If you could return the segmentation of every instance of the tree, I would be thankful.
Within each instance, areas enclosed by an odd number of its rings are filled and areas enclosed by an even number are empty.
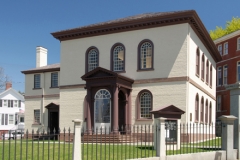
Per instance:
[[[5,76],[4,70],[1,66],[0,69],[0,92],[2,89],[3,91],[6,84],[6,82],[10,82],[10,80],[8,76],[6,74]]]
[[[240,30],[240,18],[236,17],[233,17],[231,21],[227,21],[226,24],[225,28],[223,28],[218,26],[217,25],[215,30],[210,30],[210,37],[213,39],[211,40],[215,40],[224,36],[231,33],[236,31],[239,30]]]

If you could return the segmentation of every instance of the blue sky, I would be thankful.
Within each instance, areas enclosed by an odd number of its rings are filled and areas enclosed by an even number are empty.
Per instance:
[[[50,33],[62,30],[115,19],[144,13],[155,12],[162,12],[184,10],[196,10],[203,23],[208,31],[215,29],[216,26],[225,26],[226,21],[230,21],[234,17],[240,17],[239,12],[240,0],[228,0],[230,1],[216,0],[150,0],[146,1],[140,0],[94,0],[57,0],[20,0],[16,1],[2,0],[0,2],[0,66],[4,68],[5,72],[12,80],[14,89],[24,92],[25,84],[25,77],[20,71],[35,68],[36,58],[36,46],[42,46],[48,49],[48,64],[60,63],[60,42],[53,37]]]

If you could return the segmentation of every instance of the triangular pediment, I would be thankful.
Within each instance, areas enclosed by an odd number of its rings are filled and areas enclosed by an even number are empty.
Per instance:
[[[83,80],[94,78],[98,78],[111,77],[117,77],[117,73],[111,71],[100,67],[98,67],[93,70],[87,73],[81,77]]]
[[[162,107],[155,109],[150,112],[153,114],[183,114],[186,112],[173,105],[169,105],[169,106]]]

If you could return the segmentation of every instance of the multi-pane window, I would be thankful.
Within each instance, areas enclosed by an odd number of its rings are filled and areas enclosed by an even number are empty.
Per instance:
[[[221,56],[222,56],[222,45],[218,45],[218,50]]]
[[[116,46],[113,50],[113,71],[124,71],[124,47],[119,45],[120,46]]]
[[[222,85],[222,67],[218,67],[218,70],[217,77],[218,75],[217,80],[217,84],[218,86]]]
[[[205,66],[204,68],[205,64],[205,58],[203,53],[202,57],[201,66],[201,79],[204,80],[204,74]]]
[[[35,74],[34,77],[34,87],[35,89],[39,89],[41,86],[40,82],[42,81],[40,80],[41,78],[40,74]]]
[[[7,107],[7,103],[8,105],[7,101],[8,102],[7,100],[3,100],[3,106]]]
[[[34,110],[34,123],[35,123],[39,124],[40,122],[40,110],[38,109],[36,110]]]
[[[228,42],[227,42],[225,43],[224,44],[224,55],[228,54]]]
[[[9,124],[14,124],[14,115],[13,114],[9,114]]]
[[[212,64],[210,67],[210,87],[212,87]]]
[[[199,62],[200,59],[199,56],[200,58],[199,49],[197,49],[196,58],[196,74],[199,75],[199,67],[200,69]]]
[[[2,100],[0,98],[0,107],[2,107]]]
[[[143,92],[140,96],[140,118],[151,118],[151,116],[150,112],[152,107],[151,108],[152,104],[152,99],[151,94],[147,92]]]
[[[237,81],[240,81],[240,62],[238,62],[237,65]]]
[[[204,117],[203,119],[204,113],[204,98],[202,96],[201,103],[200,116],[200,121],[203,122],[203,121]]]
[[[237,41],[237,50],[240,50],[240,38],[238,38]]]
[[[227,83],[227,78],[228,70],[228,66],[226,64],[223,68],[223,84],[226,85]]]
[[[13,100],[8,100],[8,107],[14,108],[13,107]]]
[[[197,93],[195,101],[195,121],[197,122],[199,119],[199,97]]]
[[[51,73],[51,87],[58,87],[58,72],[53,72],[55,73]]]
[[[24,117],[20,117],[20,122],[24,122]]]
[[[98,61],[99,57],[97,49],[91,49],[88,53],[88,71],[87,69],[88,72],[96,68],[97,66],[98,68]]]
[[[206,100],[205,107],[205,123],[208,123],[208,100]]]
[[[210,101],[209,114],[209,123],[212,123],[212,106]]]
[[[18,106],[18,100],[14,100],[13,103],[14,101],[13,106],[16,107]]]
[[[210,82],[209,81],[209,63],[207,59],[206,66],[206,83]]]
[[[147,42],[145,42],[141,45],[140,50],[140,69],[148,69],[152,68],[152,58],[153,50],[152,52],[153,47],[151,43]]]
[[[217,98],[217,111],[221,111],[221,102],[222,98],[221,100],[221,95],[218,95]]]

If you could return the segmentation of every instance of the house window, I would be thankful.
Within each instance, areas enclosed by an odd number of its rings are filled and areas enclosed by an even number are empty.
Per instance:
[[[58,87],[58,72],[54,72],[56,73],[51,73],[51,86],[52,88],[57,87]]]
[[[204,116],[203,118],[204,114],[204,100],[203,96],[201,100],[201,104],[200,117],[200,121],[203,122]]]
[[[5,125],[8,125],[8,114],[5,114]]]
[[[123,45],[114,45],[114,49],[113,47],[111,54],[112,52],[112,70],[115,71],[124,71],[125,69],[125,50]]]
[[[2,100],[0,100],[0,107],[2,107]]]
[[[87,59],[87,63],[86,66],[87,64],[86,72],[90,72],[91,71],[99,66],[99,53],[97,48],[90,47],[87,51],[87,57],[86,55]]]
[[[209,123],[212,123],[212,106],[210,101],[209,114]]]
[[[9,124],[14,124],[14,115],[13,114],[9,114]]]
[[[223,68],[223,84],[226,85],[227,83],[227,78],[228,70],[228,66],[226,64]]]
[[[14,108],[13,107],[13,100],[8,100],[8,107]]]
[[[221,95],[218,95],[217,98],[217,111],[221,111]]]
[[[36,124],[40,124],[40,110],[38,109],[36,110],[34,110],[34,123]]]
[[[205,107],[205,123],[208,123],[208,100],[206,100]]]
[[[240,50],[240,36],[237,40],[237,50]]]
[[[138,116],[137,114],[138,119],[151,119],[152,117],[150,113],[150,112],[152,109],[152,97],[153,99],[151,92],[147,90],[141,90],[143,91],[139,92],[138,96],[137,99],[138,97],[137,104],[137,110]]]
[[[207,60],[206,65],[206,83],[209,83],[209,62]]]
[[[238,62],[237,65],[237,79],[238,77],[237,81],[240,81],[240,62]]]
[[[138,49],[139,51],[138,69],[140,70],[144,70],[153,69],[153,44],[152,42],[148,40],[146,42],[145,40],[141,42]]]
[[[199,63],[200,59],[199,56],[200,58],[199,48],[197,48],[196,57],[196,74],[199,75],[199,71],[200,65],[199,67],[200,61]]]
[[[224,43],[224,55],[227,55],[228,53],[228,42]]]
[[[18,100],[18,107],[21,108],[21,100]]]
[[[41,82],[40,79],[41,78],[40,74],[35,74],[34,77],[34,87],[35,89],[39,89],[41,87],[40,82]]]
[[[217,85],[220,86],[222,85],[222,67],[218,67],[218,72],[217,75],[218,77],[217,80],[218,78]]]
[[[201,66],[201,78],[204,82],[204,73],[205,75],[204,71],[205,67],[204,68],[205,64],[205,57],[203,53],[202,57]]]
[[[24,117],[20,117],[20,123],[23,123],[24,121]]]
[[[18,105],[18,100],[14,100],[14,107],[17,107]]]
[[[198,122],[199,118],[199,97],[197,93],[195,100],[195,121]]]
[[[2,100],[4,101],[3,106],[7,107],[7,100]]]
[[[221,56],[222,56],[222,45],[218,45],[218,50]]]
[[[212,87],[212,64],[210,67],[210,87]]]

